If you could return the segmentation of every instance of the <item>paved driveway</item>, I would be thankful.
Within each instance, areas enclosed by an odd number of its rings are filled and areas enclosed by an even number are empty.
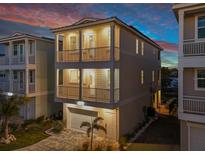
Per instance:
[[[37,143],[18,150],[19,151],[68,151],[79,150],[80,147],[82,147],[82,143],[88,141],[89,141],[89,139],[85,133],[78,132],[70,130],[66,130],[57,135],[53,135]],[[112,144],[110,140],[105,140],[102,138],[95,138],[95,143],[101,144],[103,143],[108,144],[109,141],[111,144]]]

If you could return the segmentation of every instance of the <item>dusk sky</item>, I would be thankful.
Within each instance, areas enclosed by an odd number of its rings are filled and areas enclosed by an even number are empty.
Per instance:
[[[161,45],[164,50],[162,54],[162,66],[175,67],[177,64],[177,53],[178,31],[178,24],[174,15],[171,9],[173,4],[142,4],[137,4],[0,4],[0,38],[5,36],[17,32],[21,32],[33,34],[50,37],[54,37],[49,28],[52,28],[62,26],[69,25],[79,20],[84,17],[90,17],[105,18],[115,16],[119,18],[128,24],[133,26],[146,35]]]

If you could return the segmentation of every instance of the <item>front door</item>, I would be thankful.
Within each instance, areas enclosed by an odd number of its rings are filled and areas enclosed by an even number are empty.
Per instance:
[[[21,44],[19,46],[19,62],[22,63],[24,62],[24,46],[25,45]]]
[[[95,47],[94,34],[90,34],[89,33],[88,38],[89,44],[88,42],[89,48],[88,46],[89,50],[89,57],[92,59],[94,59],[95,53]]]

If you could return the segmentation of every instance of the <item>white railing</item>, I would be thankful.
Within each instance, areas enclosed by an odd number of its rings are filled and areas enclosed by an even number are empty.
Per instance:
[[[58,92],[57,96],[61,98],[74,99],[79,99],[79,87],[69,86],[65,86],[61,85],[63,86],[58,86]]]
[[[35,93],[35,83],[31,84],[29,84],[29,93]]]
[[[183,101],[183,108],[184,112],[194,113],[199,114],[205,114],[205,97],[188,96],[187,96],[184,96]]]
[[[80,57],[80,56],[79,52],[80,53],[79,49],[75,49],[77,50],[68,50],[58,51],[58,62],[78,62]]]
[[[0,65],[8,65],[9,63],[9,58],[6,56],[1,56],[0,59]]]
[[[11,64],[24,64],[25,60],[25,57],[13,56],[11,59]]]
[[[184,56],[196,56],[205,55],[205,41],[203,42],[184,42],[183,49]]]
[[[0,81],[0,91],[7,92],[9,92],[9,85],[10,87],[9,81]]]

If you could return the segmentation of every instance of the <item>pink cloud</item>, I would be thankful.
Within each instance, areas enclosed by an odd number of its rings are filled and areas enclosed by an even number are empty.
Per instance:
[[[165,41],[161,41],[153,40],[158,44],[165,50],[167,50],[173,52],[178,52],[178,48],[177,44],[173,43],[170,43]]]

